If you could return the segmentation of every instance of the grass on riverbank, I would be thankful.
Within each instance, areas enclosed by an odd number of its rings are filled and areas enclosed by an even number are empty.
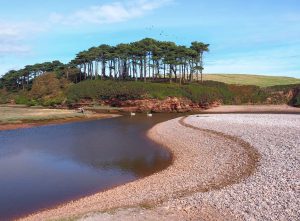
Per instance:
[[[62,119],[71,118],[77,118],[82,117],[82,114],[75,112],[77,111],[71,110],[67,110],[47,109],[33,108],[18,106],[12,107],[14,106],[0,106],[0,124],[15,124],[22,123],[26,122],[26,123],[30,122],[47,121]]]
[[[267,76],[257,75],[237,74],[204,74],[204,80],[209,80],[222,82],[228,84],[249,85],[255,85],[261,87],[268,87],[278,85],[279,85],[300,84],[300,79],[290,77],[276,76]]]

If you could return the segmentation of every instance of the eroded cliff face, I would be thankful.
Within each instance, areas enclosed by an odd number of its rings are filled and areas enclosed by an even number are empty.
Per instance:
[[[293,96],[289,103],[289,104],[293,106],[298,107],[300,108],[300,86],[299,88],[295,88],[293,91]]]
[[[280,90],[271,92],[269,97],[266,100],[266,104],[288,104],[292,106],[299,107],[300,107],[300,86],[292,89],[286,90]]]
[[[162,100],[156,99],[150,99],[132,100],[128,100],[122,101],[115,99],[105,101],[105,104],[108,105],[117,107],[121,107],[123,111],[132,112],[145,112],[149,111],[157,113],[168,112],[176,112],[180,113],[185,112],[198,112],[204,109],[211,108],[209,107],[215,106],[219,106],[221,102],[217,102],[201,104],[194,103],[190,100],[186,98],[169,97],[167,98]]]
[[[177,113],[192,112],[196,112],[213,107],[219,106],[222,102],[217,101],[209,103],[203,103],[201,104],[192,102],[192,101],[186,98],[168,97],[162,100],[156,99],[143,99],[129,100],[111,99],[102,101],[100,100],[96,102],[90,99],[81,100],[77,103],[71,105],[70,108],[88,107],[92,107],[96,104],[101,105],[108,107],[114,107],[117,109],[112,109],[106,108],[96,110],[101,113],[101,110],[105,112],[117,112],[121,111],[128,112],[142,112],[165,113]]]

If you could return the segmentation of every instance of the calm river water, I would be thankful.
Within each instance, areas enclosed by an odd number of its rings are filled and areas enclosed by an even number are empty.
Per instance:
[[[7,220],[24,215],[74,199],[87,195],[149,175],[154,172],[161,170],[169,165],[171,161],[171,156],[169,152],[153,142],[146,137],[146,131],[156,123],[176,117],[176,115],[164,114],[157,114],[151,118],[141,115],[130,117],[126,116],[118,118],[72,123],[6,131],[0,131],[0,220]]]

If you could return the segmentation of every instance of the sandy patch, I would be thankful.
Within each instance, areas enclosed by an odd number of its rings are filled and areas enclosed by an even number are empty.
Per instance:
[[[203,113],[300,113],[300,108],[293,107],[286,105],[223,105],[209,109],[203,111]]]

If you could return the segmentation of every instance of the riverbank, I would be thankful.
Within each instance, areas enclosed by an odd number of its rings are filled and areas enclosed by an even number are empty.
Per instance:
[[[92,111],[87,111],[83,114],[75,110],[58,109],[36,108],[32,108],[24,106],[16,105],[5,105],[7,106],[2,105],[0,108],[0,130],[10,130],[22,128],[27,128],[51,124],[57,124],[73,122],[79,121],[92,120],[114,117],[120,116],[116,114],[112,114],[96,113]]]
[[[200,132],[204,135],[199,137],[199,131],[185,126],[178,120],[173,120],[157,125],[149,131],[149,136],[156,141],[164,145],[172,152],[174,156],[172,165],[162,171],[142,179],[115,188],[107,191],[83,198],[79,200],[62,205],[54,209],[35,214],[24,219],[25,220],[38,220],[91,217],[95,214],[100,217],[104,214],[98,212],[115,212],[121,209],[121,212],[133,210],[141,210],[156,214],[164,213],[166,219],[175,218],[178,220],[185,220],[193,215],[189,213],[183,213],[182,210],[155,207],[169,200],[173,200],[199,192],[207,192],[212,190],[216,190],[240,181],[250,175],[255,170],[259,155],[253,148],[243,141],[230,136],[206,130]],[[212,207],[206,207],[202,214],[208,217],[212,212],[214,216],[222,217],[224,214],[217,214]],[[131,220],[133,214],[129,212],[128,220]],[[227,218],[232,216],[228,214]],[[159,217],[155,216],[154,220]],[[122,219],[126,219],[126,215]],[[151,215],[148,219],[152,219]],[[156,210],[161,210],[157,213]]]
[[[80,113],[76,110],[72,109],[51,109],[39,107],[29,107],[22,105],[0,105],[0,130],[9,130],[39,126],[53,124],[58,124],[81,121],[101,119],[120,116],[120,113],[132,111],[133,109],[128,108],[120,109],[105,106],[103,107],[93,107],[85,106],[86,110],[84,114]],[[197,108],[197,113],[288,113],[292,114],[296,113],[300,113],[300,108],[293,107],[286,105],[222,105],[220,106],[216,105],[206,109]],[[178,105],[173,105],[171,101],[171,106],[175,106],[180,109],[181,109],[182,104]],[[164,109],[170,112],[174,112],[174,110]],[[172,101],[178,101],[175,97]]]
[[[221,113],[285,113],[296,114],[300,113],[300,108],[298,108],[286,105],[221,105],[219,106],[213,107],[209,109],[201,111],[203,112],[201,113],[216,113],[214,114]]]
[[[222,153],[215,153],[215,159],[220,154],[223,160],[228,153],[227,149],[231,144],[226,141],[231,138],[240,140],[246,146],[254,148],[258,151],[259,159],[254,172],[234,183],[230,183],[222,188],[211,188],[206,191],[200,190],[171,197],[155,207],[148,209],[139,208],[121,209],[116,210],[113,214],[108,212],[88,215],[80,220],[112,220],[116,219],[129,220],[232,220],[297,220],[299,216],[299,193],[297,189],[297,175],[300,168],[298,155],[300,144],[300,115],[277,115],[227,114],[225,115],[196,115],[181,119],[173,120],[159,125],[153,128],[155,131],[154,138],[169,146],[173,146],[179,142],[186,152],[185,145],[198,146],[198,153],[208,144],[198,142],[199,137],[206,136],[205,131],[224,136]],[[190,165],[200,163],[191,159],[192,163],[186,161],[186,169],[185,173],[190,174],[190,170],[196,169]],[[214,172],[215,178],[226,175],[218,170],[218,168],[210,167]],[[185,180],[190,186],[195,178],[191,176]],[[213,146],[209,151],[214,151],[214,140],[209,140],[209,145]],[[190,136],[187,132],[192,133],[198,130],[198,136]],[[218,167],[218,162],[214,162],[213,166]],[[208,159],[204,159],[203,163],[207,164]],[[212,171],[205,171],[204,176]],[[177,121],[180,125],[173,124]],[[171,137],[172,140],[164,140]],[[176,176],[182,176],[179,172]],[[179,184],[174,182],[174,186]]]
[[[227,114],[225,115],[197,115],[184,118],[180,118],[159,124],[149,131],[149,137],[169,149],[174,156],[172,165],[160,172],[139,180],[59,206],[59,207],[28,216],[23,220],[52,220],[69,218],[83,220],[176,220],[269,220],[294,220],[300,215],[297,211],[296,175],[300,168],[297,162],[297,148],[299,148],[299,128],[300,122],[299,115],[253,115]]]

